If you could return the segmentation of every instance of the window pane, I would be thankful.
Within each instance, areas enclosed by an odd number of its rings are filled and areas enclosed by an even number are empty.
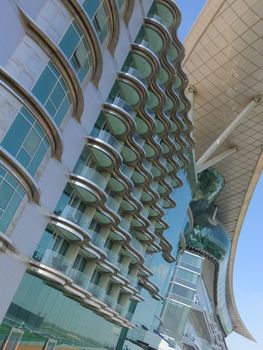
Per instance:
[[[96,12],[101,2],[100,0],[85,0],[83,3],[83,7],[85,11],[91,19],[92,19]]]
[[[54,106],[56,110],[59,108],[65,95],[65,93],[64,89],[63,89],[61,84],[58,82],[55,87],[51,94],[50,99]]]
[[[64,35],[59,44],[59,45],[61,49],[69,59],[75,50],[78,44],[80,39],[78,34],[72,24],[71,24]]]
[[[31,125],[25,120],[21,114],[22,113],[18,113],[18,115],[9,129],[2,142],[2,146],[9,152],[15,157],[25,139],[31,127]]]
[[[40,137],[34,129],[31,129],[31,130],[28,136],[23,145],[27,152],[32,156],[33,156],[36,151],[37,147],[38,148],[40,141],[41,143],[41,139]]]
[[[0,189],[0,208],[4,210],[7,206],[12,196],[14,191],[12,187],[4,181],[1,186]]]
[[[34,86],[32,90],[32,92],[37,98],[40,102],[44,104],[46,101],[55,84],[57,79],[56,77],[49,67],[50,66],[46,66],[38,80]]]

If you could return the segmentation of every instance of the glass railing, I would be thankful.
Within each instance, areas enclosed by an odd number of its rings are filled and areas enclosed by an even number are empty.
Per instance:
[[[114,264],[117,264],[118,257],[119,256],[115,254],[111,249],[104,247],[103,250],[107,255],[107,260]]]
[[[122,199],[122,197],[118,196],[120,197],[114,198],[107,194],[106,204],[108,208],[109,208],[113,211],[117,213],[119,209]]]
[[[159,16],[155,14],[154,14],[149,17],[157,21],[158,22],[159,22],[164,25],[165,25],[165,24],[162,18]]]
[[[129,231],[131,224],[131,220],[128,220],[122,217],[119,226],[120,224],[120,227],[127,231]]]
[[[136,287],[138,283],[138,278],[130,275],[129,273],[127,277],[130,282],[130,284],[134,287]]]
[[[143,166],[148,170],[150,171],[152,167],[152,163],[145,159],[143,159],[142,162]]]
[[[125,66],[124,68],[123,66],[123,72],[127,73],[139,80],[146,86],[147,86],[146,80],[143,77],[139,72],[139,71],[132,67]]]
[[[121,142],[120,142],[113,136],[108,132],[104,130],[94,127],[92,130],[91,135],[91,136],[99,139],[113,147],[116,150],[114,151],[120,152],[123,146]]]
[[[89,277],[84,273],[76,269],[72,268],[70,268],[67,272],[67,276],[68,276],[78,285],[86,289],[88,289],[89,281]]]
[[[92,295],[101,300],[103,300],[105,296],[105,289],[104,289],[101,287],[91,282],[90,281],[88,285],[88,289],[92,294]]]
[[[125,317],[125,316],[127,313],[127,306],[121,305],[122,304],[117,304],[116,309],[116,310],[121,316]]]
[[[145,140],[140,136],[138,134],[134,134],[133,137],[137,144],[141,147],[143,147],[144,143],[145,145]]]
[[[133,237],[131,237],[130,243],[135,250],[139,252],[143,257],[145,253],[144,250],[144,249],[140,242],[139,242]]]
[[[95,231],[93,231],[92,238],[91,237],[91,242],[99,248],[103,248],[105,243],[105,237],[101,234]]]
[[[107,183],[107,179],[96,170],[83,163],[78,163],[74,171],[74,173],[83,177],[94,183],[99,187],[102,189],[104,189],[105,188]]]
[[[109,99],[107,102],[111,104],[115,105],[121,109],[122,109],[126,112],[133,118],[135,118],[136,114],[132,107],[124,100],[121,98],[116,96],[116,97]]]
[[[120,274],[124,277],[126,277],[128,275],[128,271],[129,271],[128,267],[123,265],[124,264],[118,263],[117,265],[120,271]]]
[[[69,220],[78,225],[82,228],[91,236],[93,235],[93,231],[88,228],[91,220],[90,216],[89,216],[81,211],[69,205],[68,205],[61,211],[59,211],[55,212],[55,214],[60,216],[68,220]]]
[[[134,188],[131,193],[132,193],[132,195],[135,199],[140,200],[142,192],[142,189]]]
[[[126,164],[122,163],[122,166],[121,164],[120,169],[121,173],[125,175],[128,179],[131,179],[134,169],[127,166]]]
[[[47,249],[41,259],[41,263],[48,266],[53,268],[63,273],[67,273],[66,272],[69,267],[71,263],[64,255],[59,254],[59,253],[49,249]],[[35,259],[39,261],[36,257],[37,255],[35,252],[34,257]]]
[[[110,308],[115,309],[115,308],[117,304],[117,299],[110,296],[106,294],[104,298],[104,301]]]
[[[146,48],[151,49],[149,42],[144,39],[142,39],[138,44]]]
[[[149,214],[149,208],[145,207],[143,207],[140,213],[142,213],[140,214],[146,218],[148,218]]]

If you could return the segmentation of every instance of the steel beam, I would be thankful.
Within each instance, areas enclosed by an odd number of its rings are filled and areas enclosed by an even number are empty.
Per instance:
[[[261,99],[261,97],[257,97],[250,101],[247,105],[226,128],[222,133],[207,150],[198,160],[197,163],[197,167],[200,167],[200,165],[205,163],[209,157],[213,154],[224,141],[233,131],[240,123],[244,118],[256,105],[260,103]]]
[[[235,147],[232,147],[230,148],[204,163],[202,163],[200,164],[198,160],[196,168],[197,174],[210,167],[213,166],[224,159],[237,152],[239,150]]]

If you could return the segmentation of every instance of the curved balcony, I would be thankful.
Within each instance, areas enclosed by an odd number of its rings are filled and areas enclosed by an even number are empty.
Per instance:
[[[145,108],[141,108],[138,112],[136,118],[136,132],[141,136],[147,135],[151,133],[156,129],[155,114],[154,112],[149,109]]]
[[[131,194],[132,193],[128,193],[123,199],[121,204],[121,208],[123,212],[129,215],[131,215],[135,213],[136,211],[141,210],[142,206],[140,202],[135,199]]]
[[[70,177],[70,182],[73,187],[76,191],[83,198],[87,205],[95,206],[97,207],[100,202],[104,204],[106,198],[105,194],[102,189],[101,189],[96,185],[92,182],[81,176],[73,174],[71,174]]]
[[[139,72],[135,69],[131,67],[127,67],[123,69],[125,70],[118,73],[118,79],[119,83],[122,93],[125,98],[126,102],[136,110],[138,110],[140,105],[145,105],[148,98],[147,84]]]
[[[46,249],[44,253],[45,254],[40,254],[40,253],[36,251],[33,256],[33,259],[39,262],[41,267],[41,265],[45,265],[65,275],[70,267],[72,262],[64,255],[58,253],[58,252],[48,249]]]
[[[118,172],[113,172],[110,177],[108,181],[108,183],[113,192],[117,194],[115,195],[123,195],[130,189],[132,185],[130,181],[126,181],[128,180],[122,176],[122,178],[120,177],[120,173]]]
[[[163,109],[162,111],[158,111],[157,110],[155,119],[156,123],[156,133],[159,135],[157,136],[165,135],[168,131],[172,129],[172,123],[168,114]]]
[[[119,141],[107,131],[96,128],[93,128],[91,134],[88,138],[88,144],[91,146],[90,149],[99,165],[101,169],[110,169],[114,167],[117,163],[121,163],[121,159],[120,155],[119,155],[123,147],[123,143]]]
[[[132,134],[134,135],[129,135],[126,139],[121,153],[124,161],[130,165],[135,165],[138,161],[140,158],[145,157],[145,154],[143,149],[144,139],[143,139],[137,134]]]
[[[161,17],[167,28],[171,31],[173,31],[177,29],[181,22],[181,16],[180,12],[177,7],[175,2],[172,0],[157,0],[156,2],[156,6],[158,13]]]
[[[148,91],[149,95],[146,106],[148,108],[156,111],[156,110],[160,109],[163,104],[165,101],[165,97],[161,90],[153,89],[154,84],[151,84]]]
[[[139,230],[133,231],[136,236],[137,240],[141,242],[146,243],[150,242],[153,238],[153,236],[149,229],[149,228],[146,230]]]
[[[74,174],[78,175],[84,178],[90,183],[95,184],[99,189],[104,190],[106,186],[108,181],[106,177],[105,177],[98,171],[93,167],[91,167],[87,165],[84,163],[79,162],[76,166],[74,170]]]
[[[56,216],[54,215],[51,216],[51,221],[50,225],[56,227],[61,233],[65,238],[71,242],[80,243],[84,241],[84,239],[89,241],[91,237],[92,233],[88,230],[90,219],[90,217],[84,213],[74,208],[69,205],[67,205],[64,209],[59,211],[55,212]]]
[[[102,109],[104,112],[104,114],[108,121],[111,129],[113,133],[116,137],[124,138],[127,134],[135,130],[135,118],[136,114],[135,112],[126,101],[118,97],[116,97],[102,104]]]
[[[151,48],[155,54],[160,55],[165,48],[170,46],[171,42],[171,38],[169,33],[168,31],[163,24],[162,21],[161,17],[157,16],[158,15],[154,15],[150,17],[146,17],[144,20],[144,24],[146,36]]]
[[[134,170],[134,169],[130,167],[123,163],[122,163],[119,169],[121,174],[125,177],[125,179],[131,180]]]
[[[136,67],[142,76],[142,77],[148,81],[150,80],[157,75],[158,75],[160,68],[160,63],[158,57],[151,49],[149,44],[146,40],[142,40],[142,41],[138,43],[132,44],[131,49],[133,60],[135,64]]]

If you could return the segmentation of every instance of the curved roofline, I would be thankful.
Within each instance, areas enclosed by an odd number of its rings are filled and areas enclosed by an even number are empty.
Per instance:
[[[229,310],[231,318],[233,325],[234,331],[247,338],[255,342],[254,338],[247,329],[242,320],[237,309],[237,307],[234,296],[233,285],[233,273],[235,257],[238,242],[241,230],[245,217],[246,213],[252,197],[254,191],[260,176],[263,168],[263,151],[260,156],[256,166],[245,196],[241,210],[239,215],[236,227],[233,237],[228,269],[227,292],[227,301],[229,304]]]
[[[245,196],[237,220],[231,242],[231,250],[228,267],[227,277],[226,296],[228,308],[234,331],[247,338],[255,342],[255,340],[244,324],[238,312],[234,296],[233,285],[233,273],[235,256],[237,248],[238,241],[243,223],[249,204],[263,167],[263,153],[261,153],[256,164],[248,186],[247,185]],[[226,3],[226,0],[209,0],[203,8],[188,34],[183,45],[186,47],[186,55],[183,64],[187,65],[189,59],[195,50],[198,43],[202,38],[210,25],[220,13],[220,11]]]

